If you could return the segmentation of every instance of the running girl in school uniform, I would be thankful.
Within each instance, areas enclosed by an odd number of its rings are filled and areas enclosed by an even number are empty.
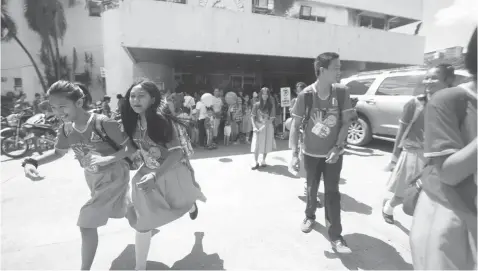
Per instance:
[[[178,126],[184,124],[172,115],[158,87],[151,81],[142,80],[132,85],[127,91],[121,116],[125,131],[142,158],[143,164],[132,179],[132,198],[133,204],[128,210],[127,217],[131,225],[136,231],[136,270],[146,270],[147,257],[149,250],[151,238],[151,230],[167,224],[181,217],[189,211],[190,218],[194,220],[198,214],[196,200],[206,200],[194,178],[194,171],[182,146],[186,143],[178,131]]]
[[[84,171],[85,178],[92,195],[91,199],[81,208],[77,224],[80,228],[82,239],[81,255],[82,259],[81,270],[90,270],[95,256],[98,244],[98,235],[97,228],[106,224],[109,218],[124,218],[127,210],[129,185],[129,166],[124,159],[128,154],[125,147],[117,152],[95,132],[93,125],[100,121],[105,133],[119,146],[126,146],[129,141],[126,135],[121,130],[120,124],[102,115],[88,113],[86,109],[91,101],[91,97],[86,87],[66,81],[58,81],[51,86],[47,92],[48,100],[55,115],[65,123],[60,127],[54,152],[45,154],[35,158],[26,158],[23,164],[26,177],[35,180],[42,179],[37,171],[38,165],[53,161],[63,156],[70,149],[74,150],[75,155]]]

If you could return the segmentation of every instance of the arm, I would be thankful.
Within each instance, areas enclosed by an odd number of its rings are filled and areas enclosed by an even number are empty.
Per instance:
[[[400,154],[401,150],[400,145],[405,131],[408,125],[410,125],[413,118],[414,113],[416,109],[416,105],[414,99],[413,99],[408,102],[405,105],[403,109],[401,117],[399,121],[399,126],[395,140],[394,146],[392,154],[393,154],[392,160],[395,161],[397,160]]]
[[[39,166],[40,165],[41,165],[49,163],[54,161],[64,156],[68,151],[70,147],[69,143],[64,131],[65,131],[65,124],[63,124],[58,130],[58,134],[56,140],[55,147],[54,145],[54,150],[48,151],[41,155],[34,158],[33,159],[37,161]]]
[[[168,155],[164,162],[161,165],[155,172],[155,177],[157,177],[161,176],[166,173],[169,169],[175,165],[180,162],[180,161],[183,157],[183,152],[176,126],[175,128],[173,123],[172,127],[173,129],[173,136],[171,141],[166,144],[166,146],[168,149]]]
[[[136,150],[129,139],[124,130],[121,123],[119,123],[113,120],[109,119],[103,122],[103,126],[104,130],[108,136],[113,141],[122,148],[111,155],[103,156],[102,158],[103,162],[99,165],[105,165],[109,164],[114,163],[123,159],[126,157],[131,156]]]
[[[439,176],[441,181],[449,185],[456,185],[471,175],[477,172],[477,143],[476,138],[467,145],[464,144],[459,127],[460,122],[456,112],[459,105],[456,106],[450,105],[450,101],[443,101],[436,99],[432,99],[427,105],[425,117],[425,157],[430,158],[430,164],[437,166]]]
[[[255,119],[257,115],[258,105],[256,104],[254,104],[251,112],[251,122],[253,127],[253,131],[257,131],[258,130],[257,126],[255,122]]]
[[[356,116],[356,112],[352,105],[349,93],[348,94],[348,89],[344,89],[345,92],[344,96],[344,100],[341,107],[341,127],[337,138],[336,145],[340,147],[341,148],[345,145],[348,133],[348,129],[352,121]]]
[[[292,150],[294,158],[295,157],[297,157],[299,152],[299,148],[298,144],[300,132],[300,127],[305,114],[305,106],[304,93],[300,93],[297,98],[293,108],[292,109],[291,113],[292,121],[291,125],[289,142],[289,146]]]

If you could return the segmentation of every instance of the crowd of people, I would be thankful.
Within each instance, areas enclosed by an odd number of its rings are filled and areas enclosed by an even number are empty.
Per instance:
[[[254,155],[253,170],[267,165],[264,158],[275,148],[274,136],[278,120],[279,107],[269,88],[263,87],[257,94],[225,93],[216,88],[212,96],[200,93],[195,98],[183,93],[164,93],[150,80],[141,80],[132,84],[119,102],[121,122],[88,111],[91,96],[84,86],[65,81],[55,82],[48,91],[48,100],[55,115],[65,121],[59,133],[54,153],[24,160],[23,165],[26,176],[31,179],[41,179],[37,167],[62,156],[71,148],[85,173],[85,179],[91,191],[91,198],[81,209],[77,223],[82,236],[82,270],[90,270],[98,244],[98,227],[104,226],[110,218],[127,218],[131,226],[136,232],[136,270],[145,270],[152,229],[169,223],[188,213],[193,221],[198,215],[197,200],[206,202],[189,159],[192,149],[191,143],[210,149],[216,148],[220,138],[224,137],[226,145],[230,142],[251,142],[251,151]],[[454,70],[450,65],[440,65],[427,72],[426,93],[411,100],[404,108],[392,160],[388,168],[393,171],[387,188],[395,195],[384,201],[382,212],[385,222],[394,224],[393,210],[399,203],[410,203],[408,188],[413,187],[418,201],[413,203],[413,225],[409,235],[414,269],[476,269],[476,251],[477,213],[476,209],[477,135],[476,95],[477,91],[476,29],[467,49],[466,65],[474,81],[453,88]],[[317,194],[320,181],[324,182],[325,223],[332,248],[339,253],[350,253],[351,251],[342,235],[340,177],[344,165],[343,156],[349,125],[357,117],[347,88],[337,83],[341,69],[340,57],[337,53],[327,52],[319,55],[314,62],[314,70],[317,80],[308,86],[303,83],[297,83],[298,97],[292,102],[289,145],[293,152],[289,166],[297,171],[302,161],[306,176],[306,204],[301,230],[309,234],[316,222]],[[130,170],[137,170],[131,179]],[[129,197],[130,181],[132,189]]]

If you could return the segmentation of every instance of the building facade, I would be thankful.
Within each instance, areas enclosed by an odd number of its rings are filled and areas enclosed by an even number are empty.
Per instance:
[[[265,85],[274,88],[292,86],[299,80],[309,83],[314,80],[312,60],[321,52],[332,51],[341,54],[343,74],[345,75],[363,70],[422,64],[425,40],[422,36],[394,33],[392,29],[422,20],[422,0],[369,0],[365,1],[345,0],[209,0],[176,0],[164,1],[142,0],[119,0],[119,8],[105,11],[102,15],[104,31],[104,47],[107,89],[112,93],[123,93],[135,77],[147,77],[156,81],[168,89],[183,87],[185,91],[211,90],[216,87],[255,89]]]
[[[59,41],[59,48],[60,54],[65,60],[62,70],[69,80],[81,81],[90,87],[94,101],[100,100],[106,94],[105,82],[101,74],[103,66],[103,40],[102,21],[99,12],[95,12],[95,8],[91,8],[91,1],[75,0],[59,0],[63,7],[67,25],[64,39]],[[34,100],[34,94],[43,92],[41,84],[31,62],[23,50],[15,41],[2,42],[1,55],[1,74],[2,82],[1,89],[2,95],[12,92],[17,93],[22,91],[26,94],[29,101]],[[42,41],[39,35],[30,29],[24,14],[24,1],[18,0],[9,0],[7,4],[7,8],[17,27],[18,37],[29,51],[43,76],[45,76],[45,66],[41,60],[40,53]]]

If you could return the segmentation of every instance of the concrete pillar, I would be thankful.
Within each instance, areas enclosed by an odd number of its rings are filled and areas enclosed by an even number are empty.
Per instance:
[[[173,69],[169,65],[152,63],[146,62],[141,62],[134,65],[134,69],[133,74],[134,78],[146,77],[148,79],[153,81],[157,83],[164,83],[165,89],[169,89],[173,92],[175,87]]]
[[[116,94],[121,94],[124,96],[128,88],[131,84],[133,80],[133,61],[122,46],[123,36],[122,34],[123,26],[121,18],[122,13],[127,11],[124,6],[120,6],[120,8],[108,10],[102,14],[103,32],[103,42],[104,64],[106,75],[106,94],[111,97],[111,107],[114,111],[117,106]]]

